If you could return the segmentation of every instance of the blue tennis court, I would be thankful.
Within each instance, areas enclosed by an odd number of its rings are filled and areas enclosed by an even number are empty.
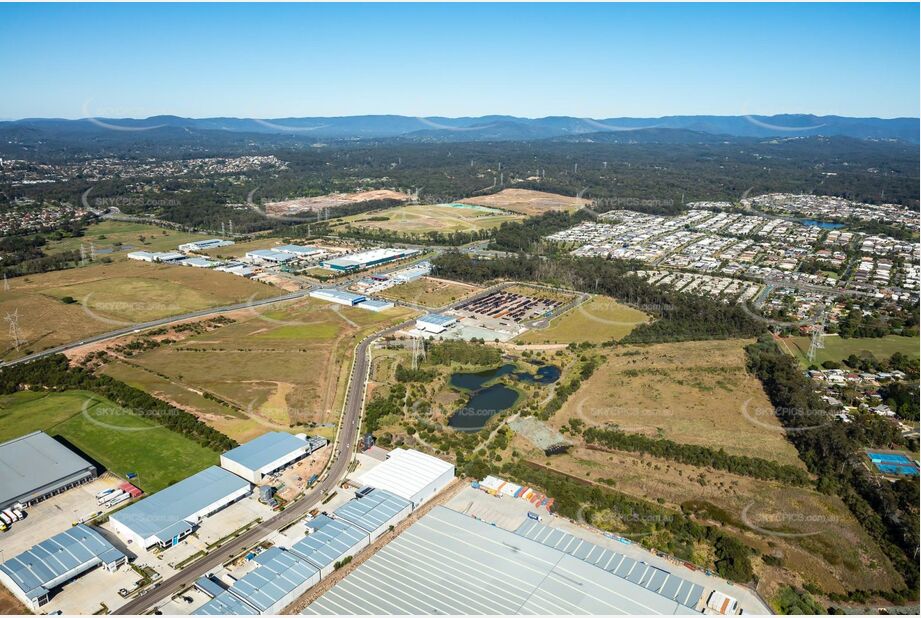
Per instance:
[[[919,476],[919,470],[909,457],[901,454],[867,452],[868,457],[882,474],[909,476]]]

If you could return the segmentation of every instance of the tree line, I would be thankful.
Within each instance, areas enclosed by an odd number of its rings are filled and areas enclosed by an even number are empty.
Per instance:
[[[137,389],[106,375],[96,375],[81,367],[70,367],[66,357],[59,354],[41,358],[31,362],[0,368],[0,394],[10,394],[24,390],[47,390],[51,391],[88,390],[106,399],[140,417],[147,418],[168,429],[174,431],[211,450],[222,452],[237,446],[235,441],[204,423],[195,416]]]

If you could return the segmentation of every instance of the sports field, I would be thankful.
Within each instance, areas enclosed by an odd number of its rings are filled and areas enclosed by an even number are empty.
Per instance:
[[[560,195],[546,192],[524,189],[505,189],[494,194],[462,199],[463,203],[497,208],[530,216],[539,215],[552,210],[559,210],[573,212],[590,203],[588,199]]]
[[[435,205],[409,205],[347,217],[339,220],[344,224],[355,227],[381,229],[399,233],[414,234],[432,232],[448,233],[461,231],[465,232],[496,228],[503,223],[524,219],[522,215],[483,206],[456,204],[437,204]]]
[[[137,485],[148,492],[154,492],[218,462],[218,453],[201,446],[179,434],[121,408],[92,393],[76,390],[50,393],[20,392],[0,398],[0,442],[41,429],[52,436],[60,436],[111,471],[123,477],[128,472],[138,473]]]
[[[46,248],[47,253],[54,254],[66,251],[80,251],[81,244],[89,257],[92,247],[96,253],[96,258],[108,257],[114,260],[124,260],[129,251],[166,251],[175,250],[179,244],[199,239],[213,238],[210,236],[183,232],[140,223],[109,221],[103,221],[88,226],[81,237],[67,238],[57,241],[51,241]]]
[[[573,418],[581,419],[588,425],[616,424],[624,431],[667,438],[678,442],[724,449],[727,453],[753,456],[802,467],[796,450],[789,442],[759,381],[746,370],[744,348],[749,339],[658,344],[646,346],[620,346],[606,355],[608,360],[567,401],[562,410],[553,417],[552,423],[559,428]]]
[[[828,360],[840,362],[852,354],[859,354],[864,351],[869,351],[879,360],[887,359],[893,354],[898,352],[914,358],[919,358],[919,345],[921,345],[921,338],[890,335],[880,338],[844,338],[834,335],[828,335],[823,338],[825,348],[816,350],[815,359],[812,363],[819,365]],[[781,339],[781,347],[798,358],[805,365],[811,364],[807,356],[811,341],[811,337],[790,337]]]
[[[638,325],[646,322],[650,318],[645,313],[622,304],[609,297],[595,296],[551,321],[547,328],[529,330],[515,339],[515,343],[530,344],[562,344],[588,342],[597,343],[620,339],[628,334]]]
[[[425,277],[416,280],[395,286],[381,292],[379,296],[391,300],[415,303],[430,308],[439,308],[456,301],[460,300],[481,290],[481,287],[462,283]]]
[[[19,350],[14,349],[14,341],[9,328],[0,328],[0,358],[9,359],[24,355],[28,351],[37,351],[136,323],[208,308],[279,295],[282,290],[230,274],[195,268],[127,261],[109,263],[9,279],[9,288],[0,297],[0,316],[18,312]]]
[[[335,430],[355,343],[363,336],[412,315],[410,310],[397,308],[381,313],[329,304],[310,298],[290,302],[281,307],[259,311],[242,311],[235,314],[235,322],[137,355],[106,367],[105,372],[122,379],[197,415],[210,425],[240,442],[270,430],[306,430],[329,434]]]

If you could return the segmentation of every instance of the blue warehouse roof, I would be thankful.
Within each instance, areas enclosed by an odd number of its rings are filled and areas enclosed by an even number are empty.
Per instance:
[[[253,558],[260,566],[237,581],[231,589],[234,593],[261,612],[266,612],[276,603],[312,578],[318,575],[319,569],[292,554],[277,547],[272,547]]]
[[[333,511],[335,516],[369,532],[373,532],[383,525],[399,512],[411,506],[410,501],[384,490],[375,489],[361,497],[356,497]]]
[[[291,434],[284,432],[268,432],[244,444],[224,453],[222,456],[251,470],[257,470],[285,456],[298,450],[304,450],[307,445],[307,442]]]
[[[335,520],[321,515],[309,524],[315,531],[292,546],[291,550],[322,569],[335,562],[357,545],[368,538],[367,533],[355,526],[343,520]]]
[[[455,317],[439,314],[430,313],[416,319],[419,321],[442,326],[446,326],[458,321]]]
[[[82,523],[70,529],[55,535],[0,565],[0,569],[15,582],[28,598],[37,599],[47,594],[50,589],[66,580],[61,578],[70,572],[74,576],[98,564],[110,564],[125,558],[124,554],[93,529]]]
[[[189,517],[210,505],[239,490],[250,486],[249,482],[217,466],[212,466],[156,493],[114,514],[110,518],[121,523],[143,538],[155,536],[160,540],[167,540],[173,536],[173,532],[178,531]]]
[[[240,599],[228,590],[226,590],[216,596],[193,612],[194,615],[259,615],[258,611]]]

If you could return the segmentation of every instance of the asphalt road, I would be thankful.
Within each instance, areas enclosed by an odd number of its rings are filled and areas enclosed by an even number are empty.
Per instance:
[[[189,319],[237,310],[282,302],[307,296],[313,288],[309,288],[280,296],[257,300],[252,300],[242,303],[206,309],[180,315],[176,315],[148,322],[128,325],[122,328],[97,335],[91,336],[79,341],[40,351],[9,362],[0,362],[0,367],[15,365],[62,352],[85,345],[123,336],[137,331],[161,326]]]
[[[408,321],[366,337],[357,346],[338,435],[331,465],[317,486],[272,518],[257,525],[223,547],[205,556],[184,568],[181,572],[161,582],[159,587],[127,603],[113,613],[123,615],[135,615],[144,613],[157,604],[191,585],[200,577],[217,568],[227,560],[254,545],[265,536],[290,524],[307,514],[329,492],[335,489],[346,476],[358,438],[365,387],[370,361],[368,351],[374,341],[407,326],[413,321]]]

